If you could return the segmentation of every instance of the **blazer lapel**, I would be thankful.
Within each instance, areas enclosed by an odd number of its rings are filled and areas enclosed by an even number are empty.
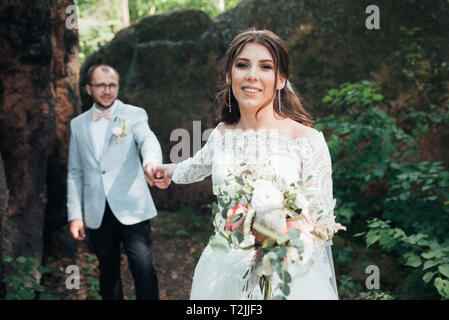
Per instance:
[[[87,146],[90,150],[98,162],[100,160],[97,156],[95,150],[92,139],[92,116],[93,108],[92,108],[87,112],[85,121],[83,121],[83,131],[87,142]]]
[[[110,143],[110,141],[112,137],[112,129],[117,125],[118,121],[118,119],[117,119],[120,115],[122,110],[121,105],[121,101],[117,99],[117,105],[112,115],[108,125],[103,146],[103,151],[102,151],[100,159],[102,158]]]

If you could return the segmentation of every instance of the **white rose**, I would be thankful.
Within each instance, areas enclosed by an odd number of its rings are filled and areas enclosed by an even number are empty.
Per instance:
[[[251,203],[258,213],[258,214],[265,211],[269,211],[275,209],[279,209],[283,207],[283,194],[269,181],[262,179],[255,180],[254,187]]]
[[[301,260],[302,264],[306,264],[311,263],[309,262],[313,260],[313,257],[315,249],[315,243],[310,235],[308,235],[305,233],[301,233],[300,238],[303,244],[303,251],[301,254]]]
[[[287,227],[286,213],[285,210],[279,209],[267,211],[265,210],[260,212],[256,210],[255,222],[262,225],[270,230],[280,234],[284,233],[286,231]]]
[[[268,252],[263,258],[262,262],[258,267],[256,270],[257,275],[260,276],[264,276],[262,275],[269,276],[272,274],[273,270],[273,266],[271,263],[270,259],[275,259],[277,258],[275,253],[271,252]]]
[[[303,194],[299,193],[296,196],[295,200],[295,204],[297,207],[302,209],[302,211],[307,213],[308,212],[308,208],[310,203]]]
[[[288,261],[293,262],[299,260],[299,254],[297,249],[293,247],[288,247],[287,250],[287,257]]]
[[[117,126],[118,127],[114,127],[112,130],[112,132],[115,136],[119,136],[121,135],[123,130],[122,129],[121,127]]]

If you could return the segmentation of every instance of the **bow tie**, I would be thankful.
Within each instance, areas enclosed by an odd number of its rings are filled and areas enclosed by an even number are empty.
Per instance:
[[[94,111],[93,110],[92,116],[94,121],[96,121],[101,118],[103,117],[107,119],[110,119],[112,114],[112,110],[109,109],[101,113]]]

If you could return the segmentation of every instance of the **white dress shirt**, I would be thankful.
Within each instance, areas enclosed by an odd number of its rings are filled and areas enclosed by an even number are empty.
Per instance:
[[[100,158],[102,154],[104,146],[106,132],[109,124],[112,119],[113,118],[109,119],[102,117],[97,120],[92,120],[91,131],[93,144],[95,149],[96,157]],[[114,112],[117,106],[117,99],[110,108],[111,112],[111,117]],[[102,113],[106,111],[102,111],[98,109],[94,102],[94,112]]]

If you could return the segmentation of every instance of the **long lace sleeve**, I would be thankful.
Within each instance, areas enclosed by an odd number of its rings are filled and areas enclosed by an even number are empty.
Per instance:
[[[309,213],[315,221],[315,234],[324,240],[330,240],[337,231],[345,229],[340,224],[335,222],[334,208],[337,201],[333,197],[332,165],[329,150],[321,131],[318,136],[313,138],[307,159],[303,164],[303,177],[304,179],[311,175],[312,177],[309,181],[308,186],[315,190],[315,194],[309,206]]]
[[[211,174],[212,166],[212,161],[214,145],[214,141],[217,129],[215,128],[211,133],[205,145],[194,156],[187,159],[177,164],[174,170],[172,178],[172,182],[179,184],[188,184],[201,181]]]
[[[316,190],[316,194],[311,202],[309,206],[309,212],[314,221],[314,231],[315,235],[326,241],[325,246],[325,255],[329,263],[329,280],[336,295],[338,298],[338,292],[335,271],[332,254],[331,245],[333,244],[332,239],[335,233],[339,230],[346,230],[346,228],[335,222],[334,208],[337,201],[333,197],[332,164],[328,146],[321,131],[315,140],[313,138],[309,152],[310,156],[304,164],[304,169],[305,179],[311,174],[310,187]]]

